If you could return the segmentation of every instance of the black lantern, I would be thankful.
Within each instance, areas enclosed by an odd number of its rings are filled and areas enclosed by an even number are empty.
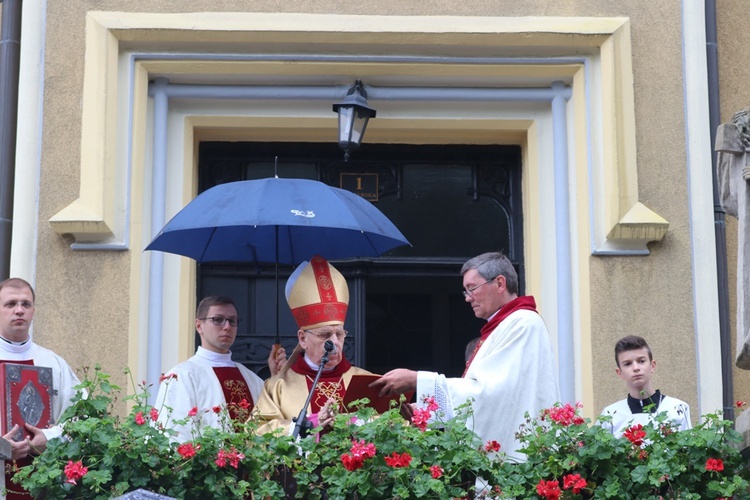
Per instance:
[[[345,151],[345,162],[349,159],[350,151],[357,149],[361,143],[369,118],[376,116],[376,110],[367,106],[367,94],[361,81],[357,80],[354,85],[350,88],[344,100],[333,105],[333,111],[338,113],[339,120],[338,124],[339,138],[339,146]]]

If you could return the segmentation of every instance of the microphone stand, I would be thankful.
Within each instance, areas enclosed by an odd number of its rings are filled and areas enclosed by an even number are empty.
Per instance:
[[[293,419],[295,422],[295,426],[292,435],[293,438],[300,436],[304,438],[312,428],[312,424],[307,420],[307,410],[323,369],[328,360],[330,353],[336,348],[331,340],[327,340],[324,345],[325,352],[322,357],[319,365],[317,373],[305,403],[297,417]]]

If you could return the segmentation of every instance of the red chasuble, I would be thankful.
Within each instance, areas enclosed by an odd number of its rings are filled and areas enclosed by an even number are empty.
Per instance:
[[[215,374],[219,380],[223,391],[230,417],[234,420],[245,420],[250,414],[254,407],[254,402],[248,386],[238,367],[213,367]]]
[[[342,361],[332,370],[323,371],[313,394],[310,405],[310,409],[311,413],[318,413],[328,400],[332,398],[338,402],[338,411],[344,411],[343,400],[346,390],[343,383],[343,375],[351,368],[351,364],[346,359],[342,359]],[[306,377],[308,391],[312,388],[317,372],[309,366],[302,355],[299,355],[291,369],[295,372]]]
[[[483,343],[503,320],[504,320],[512,313],[519,310],[529,310],[537,312],[536,308],[535,299],[531,296],[521,296],[512,300],[500,308],[500,309],[482,328],[480,332],[481,336],[467,362],[463,376],[464,378],[476,354]]]
[[[5,475],[6,497],[7,500],[28,500],[32,497],[29,492],[22,488],[19,484],[13,483],[11,479],[15,473],[11,472],[13,468],[18,468],[31,465],[34,457],[26,457],[13,461],[6,461]],[[0,360],[0,363],[12,363],[28,365],[34,365],[33,360]],[[26,433],[24,428],[24,433]]]

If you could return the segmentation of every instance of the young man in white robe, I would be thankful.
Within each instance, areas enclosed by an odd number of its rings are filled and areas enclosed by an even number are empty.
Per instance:
[[[0,283],[0,362],[14,363],[47,367],[52,368],[52,387],[55,392],[51,398],[51,417],[53,422],[57,423],[62,413],[70,404],[75,392],[74,387],[81,383],[65,360],[50,350],[40,346],[31,340],[30,329],[35,311],[35,292],[29,283],[19,278],[11,278]],[[29,465],[32,460],[31,456],[45,451],[47,441],[61,436],[61,428],[56,425],[45,428],[38,428],[26,422],[24,430],[15,425],[3,438],[11,442],[12,458],[19,467]],[[0,484],[0,491],[9,488],[4,497],[0,493],[0,498],[18,499],[31,497],[20,486],[10,481],[12,474],[6,470],[6,462],[0,460],[0,464],[6,472],[2,476],[5,484]],[[1,414],[2,429],[6,429],[5,415]],[[17,441],[19,433],[27,438]]]
[[[510,261],[501,253],[491,251],[468,260],[461,269],[465,300],[472,308],[475,315],[488,321],[481,331],[481,336],[467,362],[464,374],[459,378],[449,378],[435,372],[398,369],[390,371],[371,385],[381,387],[380,395],[416,390],[418,405],[425,396],[435,398],[445,419],[452,418],[457,407],[473,399],[474,418],[467,422],[485,443],[492,440],[499,442],[502,451],[519,460],[525,459],[518,451],[520,445],[515,436],[527,413],[534,417],[543,409],[551,407],[559,401],[557,371],[546,326],[537,311],[534,298],[530,296],[518,296],[518,277]]]
[[[619,340],[615,345],[616,374],[626,383],[628,390],[627,397],[605,408],[601,414],[612,416],[611,422],[600,422],[601,425],[607,428],[618,438],[630,427],[637,424],[646,425],[654,423],[656,415],[665,412],[670,423],[678,430],[686,430],[692,428],[689,405],[681,400],[665,395],[654,389],[652,380],[656,366],[651,349],[644,338],[637,336],[628,336]]]
[[[201,344],[193,357],[175,367],[162,377],[154,407],[159,411],[158,421],[177,431],[176,440],[180,442],[190,441],[200,436],[201,428],[210,427],[220,428],[226,420],[222,418],[223,410],[227,410],[232,420],[247,420],[257,402],[263,385],[262,379],[243,365],[232,361],[231,347],[235,341],[239,319],[234,302],[230,297],[208,296],[201,301],[196,312],[195,327],[201,339]],[[176,424],[174,420],[185,420],[184,424]]]

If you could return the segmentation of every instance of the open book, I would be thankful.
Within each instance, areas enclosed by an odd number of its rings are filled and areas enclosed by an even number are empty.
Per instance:
[[[381,387],[373,388],[368,387],[370,383],[382,377],[379,375],[354,375],[351,380],[347,388],[343,403],[348,410],[350,402],[365,398],[369,399],[370,403],[366,406],[374,408],[379,413],[384,413],[390,409],[390,401],[394,401],[398,402],[400,399],[400,395],[394,395],[379,397],[378,393]],[[407,404],[411,400],[415,391],[410,391],[405,394]]]

